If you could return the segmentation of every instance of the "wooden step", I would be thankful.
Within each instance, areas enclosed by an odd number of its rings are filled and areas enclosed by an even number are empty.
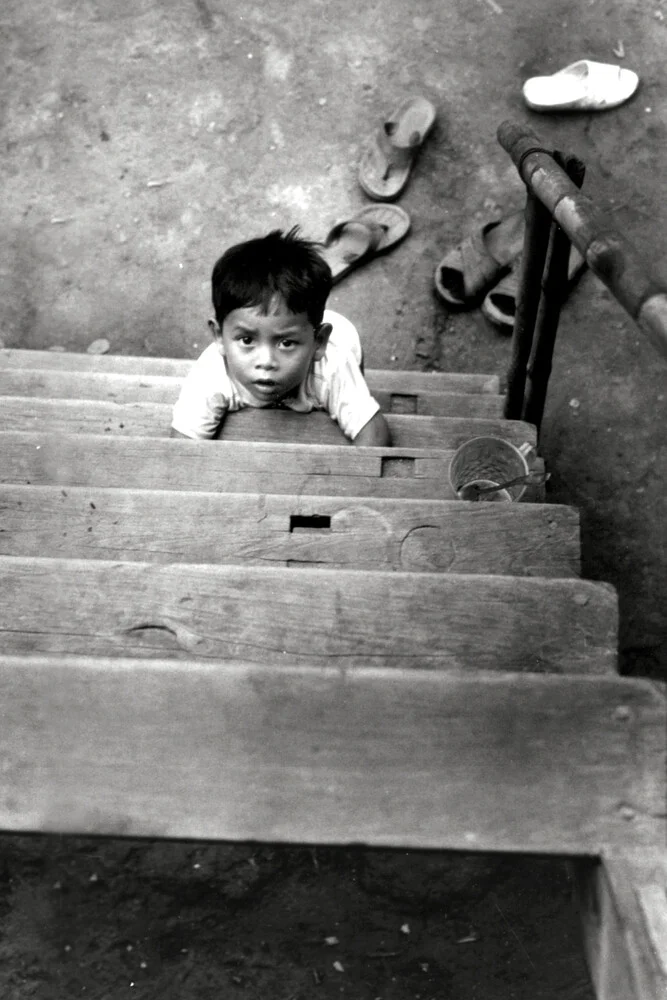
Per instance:
[[[0,485],[0,508],[3,512],[0,545],[1,555],[43,556],[161,562],[224,563],[283,566],[300,564],[346,568],[573,577],[579,574],[579,515],[574,509],[558,505],[463,503],[459,501],[389,500],[385,499],[135,490],[92,487]]]
[[[136,656],[193,656],[218,659],[241,658],[278,666],[287,661],[342,667],[368,665],[449,669],[575,672],[615,672],[617,642],[617,597],[609,585],[574,579],[551,579],[480,575],[178,564],[10,557],[0,557],[0,648],[7,653],[41,652]]]
[[[579,894],[579,908],[582,915],[587,956],[596,995],[604,1000],[665,1000],[667,994],[667,839],[664,835],[655,848],[606,849],[601,859],[587,862],[581,861],[576,865]]]
[[[17,369],[0,367],[0,396],[31,396],[50,399],[93,399],[123,404],[139,402],[175,405],[184,378],[176,376],[129,374],[101,371],[73,371],[54,369]],[[503,415],[504,396],[484,392],[410,392],[405,387],[385,389],[381,384],[371,390],[385,413],[420,415],[499,418]],[[369,372],[368,382],[372,386],[383,373]]]
[[[82,486],[216,492],[455,499],[447,476],[453,452],[439,449],[361,448],[343,446],[229,441],[208,441],[92,435],[51,434],[35,432],[0,432],[0,482],[20,484]]]
[[[593,855],[606,846],[624,845],[630,835],[638,851],[665,842],[665,709],[648,684],[627,678],[442,672],[421,670],[314,668],[288,660],[282,669],[244,663],[39,656],[0,657],[0,724],[4,765],[0,773],[0,827],[6,830],[140,837],[342,844],[579,855]]]
[[[86,433],[134,436],[169,437],[173,408],[165,404],[145,403],[116,403],[99,400],[73,399],[41,399],[32,397],[0,396],[3,428],[7,431],[30,431],[45,427],[57,433]],[[389,414],[387,418],[392,434],[393,444],[399,447],[427,447],[455,448],[472,437],[490,435],[498,436],[517,444],[537,442],[535,426],[519,421],[466,417],[436,417]],[[286,410],[266,410],[249,408],[229,415],[225,420],[223,437],[230,439],[259,440],[293,440],[305,443],[347,443],[337,424],[323,411],[301,414]]]
[[[183,378],[192,366],[194,359],[176,359],[108,354],[102,355],[15,349],[0,349],[0,369],[30,369],[106,373],[147,376],[163,376]],[[489,374],[431,372],[384,369],[366,369],[365,376],[372,391],[383,390],[387,392],[420,394],[445,392],[498,394],[500,384],[498,376]]]

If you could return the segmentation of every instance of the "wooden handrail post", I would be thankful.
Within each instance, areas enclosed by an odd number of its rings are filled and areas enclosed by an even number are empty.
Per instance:
[[[531,354],[527,368],[527,385],[522,418],[540,428],[543,416],[561,307],[567,294],[569,261],[572,245],[568,236],[554,220],[552,224],[549,249],[542,284],[542,293]],[[554,150],[554,161],[562,168],[577,187],[581,187],[585,173],[585,167],[582,161],[571,155],[566,156]]]
[[[551,221],[550,213],[528,188],[525,212],[525,233],[520,270],[516,312],[512,340],[511,357],[507,377],[504,415],[506,419],[520,419],[523,408],[527,366],[531,352],[535,324],[540,300],[541,282],[548,246]]]

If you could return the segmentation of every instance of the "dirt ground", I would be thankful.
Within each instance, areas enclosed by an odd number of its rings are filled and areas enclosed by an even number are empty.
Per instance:
[[[0,17],[0,121],[3,241],[0,250],[0,336],[7,347],[83,349],[102,336],[116,353],[194,357],[206,343],[210,268],[229,243],[298,223],[314,239],[366,202],[355,181],[360,143],[404,95],[423,93],[436,103],[439,118],[401,202],[412,215],[412,232],[401,248],[341,282],[330,302],[360,326],[368,366],[505,373],[510,343],[476,312],[450,314],[433,295],[433,271],[443,252],[474,226],[523,203],[523,187],[495,135],[506,117],[529,123],[543,140],[580,156],[589,168],[584,188],[664,273],[667,223],[665,52],[667,20],[666,0],[463,0],[293,1],[187,0],[4,0]],[[591,1000],[566,865],[559,859],[490,857],[299,846],[194,844],[11,835],[0,838],[0,991],[7,1000],[89,998],[330,998],[342,994],[357,1000]],[[667,366],[596,278],[585,274],[564,308],[541,445],[551,476],[550,497],[582,511],[584,576],[613,583],[621,595],[620,661],[623,672],[667,680],[664,469]],[[539,116],[522,106],[521,84],[528,76],[555,70],[580,57],[621,63],[640,73],[640,90],[627,105],[599,115]]]

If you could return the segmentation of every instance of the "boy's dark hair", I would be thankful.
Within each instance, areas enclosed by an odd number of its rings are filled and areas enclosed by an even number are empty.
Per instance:
[[[279,295],[292,313],[306,313],[313,326],[318,327],[322,322],[324,308],[332,286],[331,268],[316,250],[317,244],[299,236],[299,227],[295,226],[285,234],[280,230],[274,230],[264,237],[254,239],[232,246],[215,263],[212,274],[212,299],[217,321],[221,324],[226,316],[235,309],[258,306],[266,313],[274,296]]]

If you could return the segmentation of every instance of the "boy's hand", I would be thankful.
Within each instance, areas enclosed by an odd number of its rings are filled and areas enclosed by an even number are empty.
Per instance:
[[[392,445],[391,434],[389,427],[382,413],[378,411],[359,432],[353,440],[353,443],[357,446],[365,446],[386,447]]]

